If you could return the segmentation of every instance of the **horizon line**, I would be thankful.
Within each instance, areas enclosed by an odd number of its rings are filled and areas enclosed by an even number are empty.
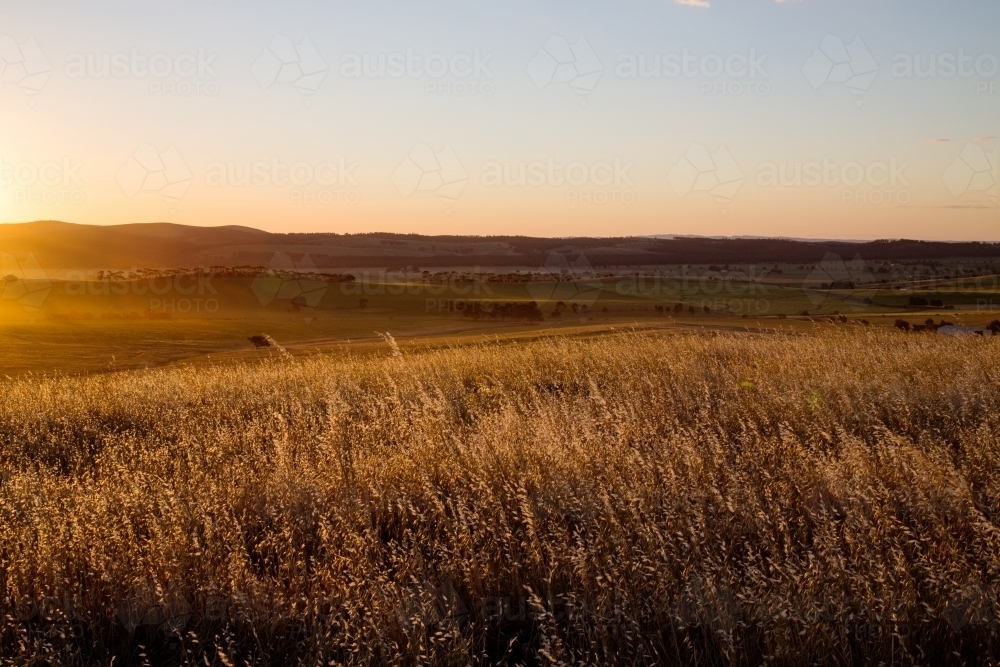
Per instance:
[[[240,228],[265,234],[282,235],[290,234],[352,236],[379,235],[469,238],[495,238],[499,237],[558,240],[587,239],[652,239],[663,240],[686,239],[743,240],[765,240],[792,241],[806,243],[849,243],[854,244],[907,241],[925,243],[942,243],[951,244],[974,243],[989,245],[1000,245],[1000,240],[927,239],[900,237],[889,238],[879,237],[864,239],[850,238],[829,238],[755,235],[708,235],[663,233],[615,236],[596,235],[552,236],[532,236],[521,234],[429,234],[410,232],[371,231],[365,232],[336,232],[330,231],[308,232],[291,231],[283,232],[275,232],[243,224],[202,225],[162,221],[138,222],[106,224],[72,222],[63,220],[44,219],[25,221],[0,221],[0,226],[28,225],[46,223],[53,223],[86,227],[105,228],[136,226],[168,225],[193,229],[211,229]]]

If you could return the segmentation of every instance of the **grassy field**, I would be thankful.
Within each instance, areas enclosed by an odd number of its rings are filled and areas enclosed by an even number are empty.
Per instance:
[[[295,354],[329,351],[380,339],[375,332],[391,332],[403,344],[466,343],[488,336],[519,337],[581,330],[594,331],[621,327],[807,330],[835,313],[889,327],[899,317],[922,323],[927,318],[980,326],[1000,316],[1000,289],[996,275],[983,266],[976,277],[961,277],[966,269],[959,264],[934,269],[900,271],[888,282],[847,288],[820,283],[814,266],[773,265],[764,270],[756,267],[667,267],[616,271],[617,275],[569,276],[512,283],[491,275],[447,277],[358,272],[358,282],[341,283],[274,275],[244,276],[191,274],[113,281],[56,279],[5,283],[0,304],[0,375],[55,372],[78,373],[255,357],[247,337],[265,332]],[[461,308],[475,304],[488,310],[500,304],[537,302],[541,321],[465,317]],[[909,306],[912,297],[942,303],[939,308]]]
[[[244,665],[544,663],[631,664],[991,664],[1000,658],[998,579],[1000,575],[1000,339],[906,334],[888,328],[827,326],[780,333],[645,331],[419,348],[384,339],[363,352],[284,354],[84,376],[0,380],[0,652],[4,664]]]

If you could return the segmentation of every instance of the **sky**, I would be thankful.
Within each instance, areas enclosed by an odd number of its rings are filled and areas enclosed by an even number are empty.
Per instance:
[[[247,225],[272,231],[571,236],[682,234],[861,239],[896,238],[1000,241],[996,136],[1000,133],[1000,4],[994,0],[933,1],[929,0],[644,0],[367,2],[226,0],[122,1],[6,0],[0,7],[0,223],[53,219],[97,225],[163,221],[197,225]]]

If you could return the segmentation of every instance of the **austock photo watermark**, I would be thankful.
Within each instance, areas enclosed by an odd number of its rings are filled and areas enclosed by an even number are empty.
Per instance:
[[[159,195],[167,204],[175,204],[183,198],[195,177],[175,146],[171,144],[161,151],[155,145],[148,143],[141,143],[116,173],[116,181],[127,198],[131,199],[138,195]],[[177,209],[171,209],[171,214],[175,213]]]
[[[861,36],[845,37],[829,34],[822,38],[813,53],[804,59],[800,72],[813,90],[843,85],[852,95],[859,106],[883,69],[894,79],[952,79],[970,82],[977,96],[997,95],[998,56],[990,52],[969,52],[964,48],[932,53],[896,53],[885,63],[880,63]],[[766,50],[751,47],[743,51],[726,53],[700,52],[689,47],[662,51],[633,51],[618,53],[613,60],[614,75],[621,80],[684,81],[696,82],[701,96],[762,97],[770,94],[772,88],[768,64],[770,55]],[[565,84],[583,96],[594,90],[604,70],[601,59],[582,35],[574,43],[562,36],[553,34],[528,65],[528,74],[540,90],[556,84]]]
[[[265,270],[256,275],[251,283],[250,288],[263,308],[276,301],[288,301],[295,309],[308,308],[317,308],[329,288],[329,283],[325,280],[320,279],[316,265],[308,254],[304,254],[299,260],[295,260],[288,253],[278,252],[269,259]]]
[[[58,293],[60,300],[58,310],[47,313],[58,319],[91,319],[95,317],[93,297],[134,297],[123,306],[126,310],[120,311],[113,309],[96,313],[97,317],[133,315],[137,317],[214,314],[220,311],[220,293],[213,284],[217,273],[207,268],[166,271],[136,268],[128,270],[85,270],[73,269],[55,272],[45,271],[34,253],[1,252],[0,257],[0,299],[16,303],[29,315],[38,314],[53,293]],[[82,310],[75,307],[78,302],[83,306]],[[85,299],[87,303],[79,302],[75,299]]]
[[[481,162],[475,177],[480,187],[493,190],[516,188],[561,191],[568,205],[628,205],[636,202],[638,191],[633,173],[636,163],[618,154],[600,161],[568,160],[555,156],[527,160],[491,159]],[[840,203],[847,205],[908,206],[913,200],[913,187],[908,174],[912,163],[894,155],[882,160],[845,160],[826,155],[812,160],[761,161],[753,167],[751,179],[757,188],[789,188],[826,189],[837,193]],[[207,188],[240,190],[269,189],[285,192],[291,204],[356,205],[362,200],[357,174],[359,162],[343,155],[317,160],[289,160],[274,155],[267,159],[214,160],[206,163],[201,181]],[[7,192],[11,204],[80,204],[85,202],[84,163],[69,156],[39,161],[0,158],[0,192]],[[713,146],[695,142],[671,167],[666,180],[679,198],[708,196],[724,214],[747,180],[743,168],[724,144]],[[451,145],[434,146],[418,142],[389,175],[402,198],[434,194],[449,212],[469,184],[470,172]],[[114,176],[126,198],[156,195],[172,207],[182,200],[196,178],[175,144],[140,143]],[[982,137],[965,145],[942,170],[942,180],[955,199],[997,207],[997,143],[994,137]]]
[[[806,315],[819,309],[835,312],[860,313],[874,309],[922,307],[952,310],[956,305],[979,312],[992,312],[994,304],[980,295],[996,291],[998,284],[997,275],[988,268],[976,265],[908,262],[904,264],[887,260],[866,261],[858,255],[848,259],[834,253],[828,253],[817,262],[782,264],[767,263],[696,267],[686,266],[654,267],[621,275],[614,281],[614,291],[621,296],[674,302],[673,313],[706,313],[759,316],[790,314]],[[779,302],[804,295],[808,300],[807,309],[791,313]],[[922,297],[911,293],[915,290],[932,292],[934,297]],[[662,308],[668,315],[671,307],[669,303]]]
[[[841,204],[906,205],[912,201],[911,185],[905,174],[911,165],[893,156],[884,161],[861,162],[857,161],[838,162],[827,155],[818,160],[789,162],[763,162],[757,165],[755,178],[756,186],[764,188],[824,188],[839,191]]]
[[[542,301],[569,302],[575,307],[591,308],[602,294],[604,284],[582,250],[570,254],[550,252],[536,274],[536,278],[527,284],[527,290],[532,298]]]
[[[494,54],[477,48],[469,52],[444,53],[436,52],[424,54],[412,48],[388,53],[347,53],[341,56],[338,72],[344,79],[407,79],[424,81],[424,92],[429,95],[452,96],[491,96],[497,91],[491,64]]]
[[[865,161],[838,161],[828,155],[813,160],[797,161],[766,161],[758,163],[754,168],[753,181],[758,188],[825,188],[838,193],[839,203],[855,205],[908,205],[912,200],[912,185],[906,174],[911,164],[894,156],[885,160]],[[705,193],[717,202],[723,214],[743,185],[745,178],[743,170],[725,144],[713,150],[701,143],[694,143],[669,171],[668,181],[679,198]]]
[[[615,74],[620,79],[631,80],[636,79],[671,80],[696,82],[701,95],[740,97],[769,95],[771,89],[766,64],[769,55],[752,48],[745,53],[718,54],[714,53],[698,54],[684,47],[681,51],[664,53],[658,52],[623,53],[618,55],[615,61]]]
[[[476,308],[485,311],[501,306],[502,302],[491,284],[480,278],[487,272],[480,267],[474,267],[467,273],[448,272],[428,277],[405,269],[363,269],[352,272],[354,280],[341,283],[339,288],[342,295],[356,298],[359,305],[362,309],[367,307],[369,297],[394,296],[407,296],[415,299],[423,298],[424,312],[428,314],[463,313],[468,309]]]
[[[935,79],[964,81],[970,83],[969,90],[978,96],[993,96],[997,94],[998,65],[1000,61],[995,53],[968,51],[962,47],[931,53],[912,52],[896,53],[889,59],[888,72],[893,79],[918,81]],[[848,40],[834,35],[827,35],[802,67],[802,72],[815,91],[829,85],[843,85],[855,96],[857,106],[861,106],[863,97],[873,85],[885,65],[880,63],[860,35]]]
[[[586,106],[586,95],[593,91],[604,71],[603,65],[585,37],[581,36],[573,43],[562,35],[552,34],[529,62],[526,68],[526,72],[538,90],[554,87],[566,86],[580,96],[580,106]]]
[[[360,164],[343,156],[317,161],[287,161],[275,155],[265,160],[213,160],[206,164],[202,181],[208,188],[255,189],[275,189],[287,192],[289,203],[326,205],[357,204],[361,199],[360,187],[354,173]],[[166,203],[175,204],[183,198],[194,180],[194,174],[173,143],[161,151],[154,144],[142,143],[116,174],[116,180],[128,199],[143,194],[159,194]]]
[[[67,271],[61,283],[62,291],[69,297],[129,296],[140,297],[135,301],[144,305],[143,313],[182,315],[215,314],[220,310],[220,294],[212,283],[216,276],[215,272],[203,267],[186,271],[159,271],[146,269],[89,271],[73,270]]]
[[[0,300],[15,302],[27,313],[32,314],[39,311],[51,293],[53,286],[48,275],[41,266],[33,253],[23,254],[0,252]]]
[[[705,308],[716,313],[763,315],[771,312],[771,294],[774,288],[765,281],[771,271],[771,265],[747,265],[730,268],[717,267],[701,268],[682,266],[665,269],[656,269],[651,272],[635,272],[617,279],[614,286],[615,293],[621,296],[636,297],[653,300],[669,300],[678,301],[674,306],[674,313],[682,313],[697,303],[696,311],[704,312]]]
[[[353,174],[360,164],[343,156],[332,159],[315,162],[302,161],[288,162],[274,156],[267,160],[245,161],[212,161],[207,164],[204,181],[206,186],[213,188],[261,189],[266,188],[276,188],[287,192],[291,204],[316,204],[327,205],[360,203],[361,196],[358,182]]]
[[[862,98],[872,85],[878,75],[880,68],[872,54],[859,36],[855,36],[852,40],[846,40],[834,35],[826,35],[813,53],[805,62],[802,68],[802,73],[815,91],[830,86],[844,85],[855,98],[857,107],[862,106]]]
[[[5,34],[0,36],[0,82],[16,86],[29,95],[37,95],[46,84],[52,72],[52,66],[36,39],[32,36],[21,40]]]
[[[138,80],[148,83],[147,89],[150,95],[191,96],[216,96],[220,89],[215,63],[219,55],[204,48],[178,53],[146,53],[135,46],[127,51],[98,53],[86,53],[76,52],[66,55],[61,72],[69,80],[92,79]],[[53,71],[53,66],[35,38],[29,37],[22,41],[8,35],[0,35],[0,81],[16,85],[29,94],[38,94],[49,80]]]
[[[467,273],[448,272],[444,277],[424,280],[422,275],[403,269],[363,269],[354,271],[355,280],[341,284],[340,289],[342,294],[350,296],[378,296],[387,295],[400,296],[404,295],[415,296],[429,295],[434,297],[446,295],[452,297],[495,297],[495,293],[488,283],[476,278],[486,273],[485,269],[477,266],[471,268]]]
[[[310,97],[331,74],[345,80],[409,80],[422,82],[424,94],[449,97],[492,96],[496,94],[495,53],[483,47],[463,50],[425,49],[408,46],[389,51],[352,51],[333,57],[324,54],[309,35],[274,35],[250,62],[249,71],[263,90],[287,85]],[[605,73],[605,61],[618,80],[685,81],[695,83],[701,96],[762,97],[772,92],[768,50],[753,47],[731,52],[703,52],[689,46],[629,51],[599,56],[586,37],[551,34],[525,65],[525,73],[539,90],[565,86],[579,94],[582,105]],[[898,80],[952,80],[968,82],[974,95],[994,98],[1000,89],[1000,57],[995,53],[962,46],[933,52],[901,52],[878,58],[861,35],[825,35],[813,52],[802,59],[801,74],[813,91],[841,85],[851,92],[859,107],[880,74]],[[209,47],[154,52],[135,46],[121,51],[67,53],[59,71],[66,79],[141,81],[153,96],[214,97],[222,91],[217,65],[221,54]],[[0,35],[0,80],[33,96],[42,90],[53,74],[52,63],[34,36]]]
[[[900,53],[893,56],[890,73],[894,78],[923,80],[934,79],[952,79],[966,81],[972,84],[977,96],[995,96],[998,92],[997,78],[1000,61],[995,53],[967,53],[963,47],[950,51],[931,53]]]
[[[667,180],[679,198],[700,193],[708,194],[719,205],[721,213],[726,214],[729,205],[744,183],[744,174],[727,147],[723,144],[712,150],[700,143],[693,143],[670,170]]]
[[[528,160],[487,160],[480,164],[478,184],[487,189],[512,188],[545,188],[564,191],[566,203],[582,205],[631,204],[636,200],[636,187],[631,175],[634,163],[618,156],[605,160],[590,162],[578,160],[569,161],[550,156],[544,159]],[[421,192],[434,193],[449,210],[465,189],[470,177],[469,173],[455,151],[447,144],[437,151],[429,144],[418,143],[394,171],[391,178],[402,197],[407,198]]]
[[[992,136],[980,138],[966,144],[943,173],[943,181],[954,199],[965,202],[969,205],[992,207],[1000,212],[998,204],[998,184],[1000,184],[1000,161],[997,157],[1000,153],[997,138]]]
[[[630,173],[635,163],[619,156],[593,162],[560,160],[550,156],[543,160],[513,161],[488,160],[480,167],[480,185],[487,188],[549,188],[565,191],[565,203],[582,205],[633,204],[636,198],[636,189]]]
[[[435,195],[445,207],[446,213],[451,213],[453,205],[464,190],[469,179],[468,173],[456,153],[448,144],[437,150],[429,144],[417,143],[392,173],[391,179],[402,197],[408,198],[418,193],[427,193]]]
[[[109,53],[71,53],[66,57],[63,72],[68,79],[125,80],[135,80],[147,83],[147,91],[152,95],[188,97],[197,96],[213,97],[220,92],[219,76],[214,66],[219,54],[203,48],[188,52],[174,53],[161,52],[148,54],[134,47],[128,51]]]
[[[396,296],[423,297],[426,313],[464,313],[491,317],[531,319],[531,315],[540,314],[534,302],[565,302],[575,304],[574,310],[590,308],[603,290],[603,283],[582,252],[551,252],[539,268],[529,270],[519,269],[511,273],[478,266],[462,271],[447,270],[433,273],[416,269],[365,269],[352,272],[356,279],[340,284],[342,295],[358,298],[360,303],[367,303],[367,297]],[[506,300],[498,291],[502,283],[512,283],[524,289],[523,293],[512,293],[503,289]],[[526,311],[514,308],[518,304],[529,307]]]
[[[993,52],[969,51],[962,47],[936,53],[895,53],[887,64],[874,55],[860,35],[846,37],[829,34],[822,38],[813,53],[804,59],[800,72],[814,91],[829,87],[843,86],[851,93],[859,107],[881,72],[887,69],[893,79],[952,79],[970,82],[972,91],[979,96],[995,96],[998,90],[998,56]],[[770,94],[772,88],[768,64],[770,55],[766,50],[751,47],[743,51],[726,53],[700,52],[689,47],[662,51],[632,51],[619,53],[613,60],[614,75],[621,80],[687,81],[696,82],[702,96],[761,97]],[[584,36],[573,43],[559,35],[552,35],[528,66],[528,73],[539,89],[564,83],[582,95],[594,90],[604,70],[603,63]]]
[[[827,253],[821,261],[817,263],[812,271],[803,282],[801,287],[814,309],[819,308],[828,302],[833,302],[853,312],[865,311],[872,305],[877,289],[877,279],[872,270],[858,254],[851,260],[845,261],[841,256],[834,253]]]
[[[308,36],[304,36],[297,41],[283,35],[276,35],[251,64],[251,73],[264,90],[276,85],[290,85],[304,95],[312,95],[318,90],[329,70],[327,63]]]
[[[17,205],[40,205],[83,204],[86,198],[83,179],[84,163],[69,156],[39,161],[21,160],[8,162],[4,157],[0,155],[0,188],[11,193],[11,203]]]
[[[496,91],[495,77],[492,68],[493,53],[477,48],[468,51],[448,52],[425,52],[411,47],[389,52],[345,52],[332,68],[308,35],[297,40],[278,34],[254,61],[251,67],[252,75],[265,90],[277,84],[288,84],[307,95],[315,93],[331,71],[344,80],[406,80],[423,82],[423,91],[428,95],[463,97],[470,96],[492,96]]]

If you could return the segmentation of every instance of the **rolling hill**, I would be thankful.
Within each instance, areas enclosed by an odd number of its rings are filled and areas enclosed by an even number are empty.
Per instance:
[[[197,227],[168,223],[149,223],[105,226],[76,224],[52,220],[0,225],[0,252],[16,256],[31,255],[46,269],[127,269],[137,267],[154,269],[206,266],[264,266],[280,251],[322,270],[360,267],[391,268],[409,265],[423,267],[534,267],[542,265],[550,252],[583,252],[591,266],[600,267],[666,264],[714,264],[780,262],[815,263],[831,252],[846,259],[859,256],[866,260],[929,260],[949,258],[1000,257],[1000,243],[957,243],[908,240],[886,240],[862,242],[751,238],[663,237],[581,238],[536,238],[520,236],[430,236],[383,233],[347,234],[319,233],[273,233],[242,226]]]

